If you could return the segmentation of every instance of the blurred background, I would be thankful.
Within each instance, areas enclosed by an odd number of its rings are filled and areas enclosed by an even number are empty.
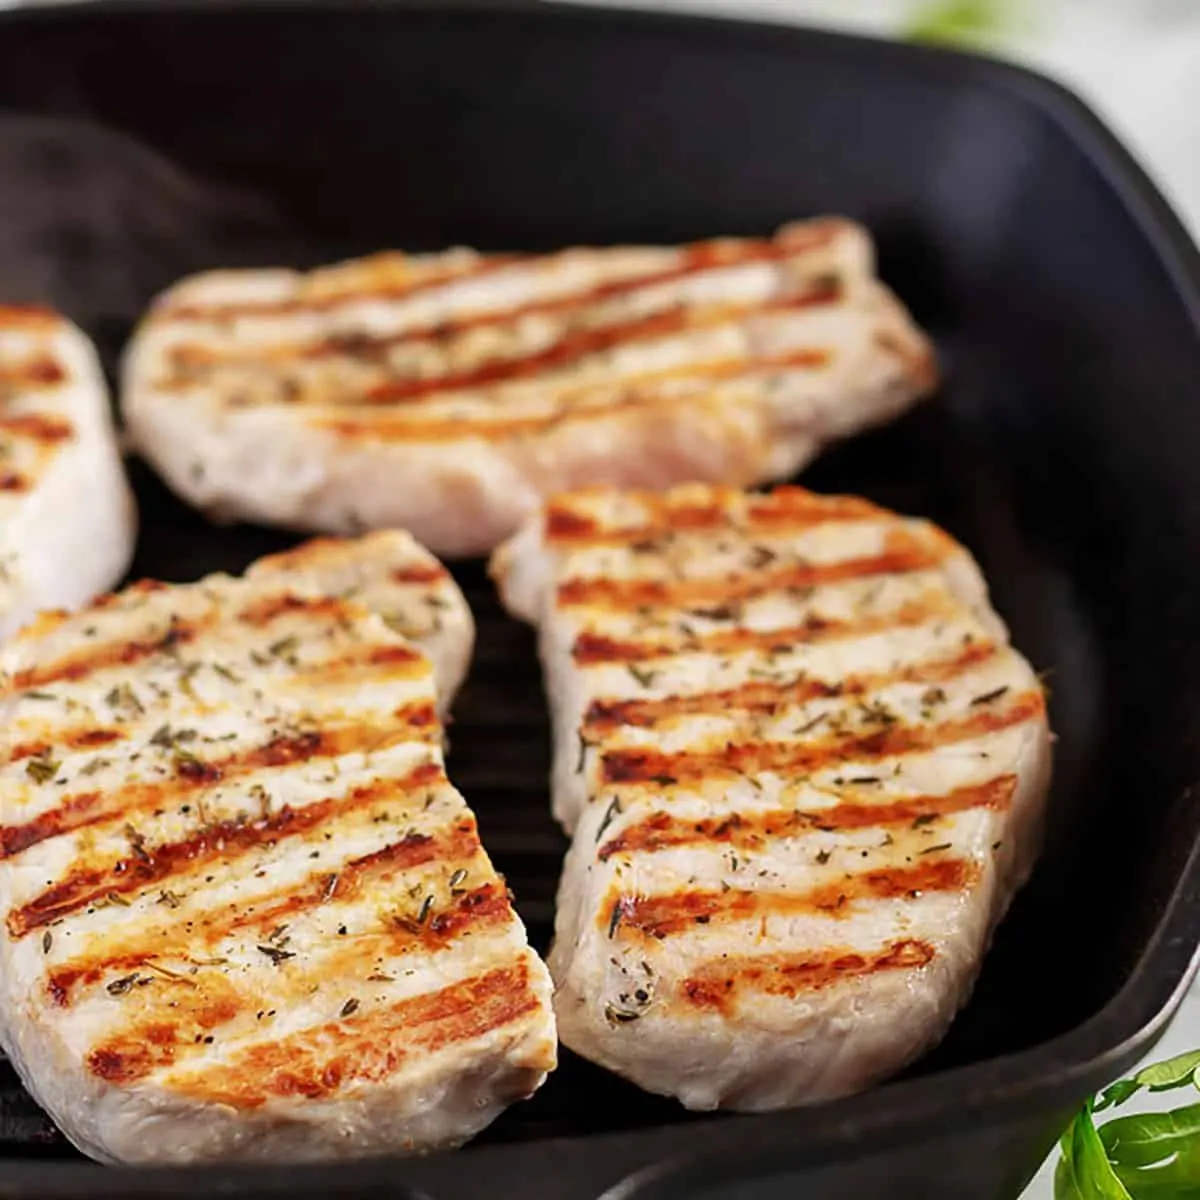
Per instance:
[[[882,36],[938,41],[996,53],[1045,71],[1072,87],[1121,135],[1181,214],[1194,236],[1200,238],[1200,0],[615,0],[615,6],[706,13],[774,21],[806,23]],[[572,0],[585,3],[610,4],[614,0]]]

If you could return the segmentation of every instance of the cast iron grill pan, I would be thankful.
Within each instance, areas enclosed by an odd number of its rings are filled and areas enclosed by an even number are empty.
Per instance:
[[[400,1195],[576,1198],[704,1193],[738,1180],[737,1196],[1012,1197],[1081,1097],[1149,1048],[1186,979],[1200,927],[1197,688],[1200,636],[1200,491],[1194,485],[1200,426],[1193,397],[1200,374],[1200,269],[1179,225],[1125,155],[1075,100],[1023,72],[965,57],[798,31],[521,4],[158,3],[100,4],[0,16],[0,290],[4,300],[53,302],[96,337],[111,373],[131,325],[155,291],[187,272],[215,265],[317,263],[386,246],[514,248],[762,233],[797,215],[839,211],[866,222],[878,236],[883,274],[936,337],[947,381],[935,402],[824,457],[801,481],[819,490],[845,490],[942,523],[978,555],[1017,643],[1050,676],[1052,721],[1060,736],[1046,853],[997,936],[975,994],[943,1044],[896,1083],[833,1105],[761,1117],[695,1117],[567,1054],[534,1100],[513,1107],[467,1150],[422,1160],[320,1170],[127,1172],[91,1167],[64,1142],[0,1061],[0,1196]],[[564,840],[548,813],[549,732],[532,632],[502,614],[480,562],[455,568],[479,624],[474,668],[455,708],[449,766],[540,950],[548,943]],[[216,569],[233,571],[297,539],[251,526],[216,528],[178,502],[140,465],[133,469],[144,527],[133,574],[184,582]]]

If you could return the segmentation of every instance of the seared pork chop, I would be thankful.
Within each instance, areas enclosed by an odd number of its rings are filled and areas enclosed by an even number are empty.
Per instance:
[[[29,1089],[76,1145],[98,1159],[123,1162],[294,1161],[416,1151],[462,1142],[539,1085],[556,1060],[549,980],[478,837],[472,813],[445,775],[431,663],[379,614],[406,621],[418,587],[460,606],[447,579],[414,583],[415,568],[430,563],[402,534],[384,534],[342,546],[323,542],[259,564],[242,580],[216,575],[185,587],[140,583],[73,616],[44,617],[13,640],[0,658],[0,916],[0,1040]]]
[[[133,498],[125,480],[101,369],[91,344],[75,326],[48,310],[0,306],[0,638],[7,636],[42,609],[77,606],[118,581],[131,559],[136,528]]]
[[[220,271],[184,280],[157,301],[127,352],[123,389],[124,414],[137,447],[181,496],[210,514],[332,532],[404,526],[437,553],[456,556],[489,551],[549,494],[589,483],[662,488],[691,478],[739,485],[789,474],[807,462],[825,443],[898,414],[933,385],[932,349],[894,296],[873,277],[873,250],[865,230],[845,220],[825,219],[785,227],[772,239],[711,241],[688,246],[575,249],[536,258],[459,251],[423,257],[388,254],[303,275],[287,271]]]
[[[660,495],[599,491],[558,498],[497,554],[493,568],[509,609],[537,625],[555,725],[554,806],[573,838],[560,886],[551,968],[561,1040],[576,1052],[693,1108],[770,1109],[850,1093],[893,1073],[940,1039],[972,987],[991,934],[1034,862],[1049,774],[1049,739],[1042,687],[988,603],[985,583],[968,552],[932,525],[894,515],[861,500],[783,488],[764,496],[694,485]]]

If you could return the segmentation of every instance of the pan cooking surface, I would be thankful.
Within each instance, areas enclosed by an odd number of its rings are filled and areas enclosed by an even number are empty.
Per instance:
[[[479,625],[473,667],[455,706],[451,728],[450,774],[476,812],[486,847],[511,886],[536,948],[544,952],[551,937],[558,874],[567,841],[549,815],[550,734],[533,631],[503,613],[481,561],[453,567]],[[802,479],[819,490],[857,492],[902,511],[928,515],[951,528],[969,531],[957,464],[945,418],[936,405],[913,414],[895,426],[839,448]],[[511,1107],[476,1143],[618,1130],[695,1119],[673,1101],[650,1095],[564,1050],[560,1067],[533,1100]],[[182,582],[215,570],[240,571],[256,558],[299,540],[266,528],[214,526],[173,498],[140,462],[133,469],[144,529],[130,578],[153,577]],[[1026,958],[1036,937],[1046,941],[1036,910],[1025,904],[1003,932],[978,997],[935,1056],[912,1068],[919,1073],[1039,1041],[1079,1019],[1074,1005],[1041,1005],[1028,1024],[1012,1021],[1014,972],[1005,957]],[[0,1072],[0,1155],[9,1147],[57,1155],[75,1154],[21,1088],[6,1065]]]
[[[840,211],[877,234],[883,276],[936,338],[946,379],[939,397],[896,424],[831,452],[801,478],[816,490],[846,490],[943,524],[978,556],[1017,645],[1049,678],[1057,746],[1045,852],[998,934],[973,997],[942,1045],[909,1071],[909,1083],[796,1115],[698,1120],[569,1056],[533,1101],[513,1107],[467,1151],[403,1167],[434,1198],[588,1200],[635,1169],[710,1153],[735,1178],[756,1170],[793,1170],[777,1194],[827,1200],[882,1194],[990,1200],[1015,1195],[1081,1097],[1144,1054],[1197,945],[1200,875],[1190,861],[1200,839],[1200,604],[1200,404],[1200,263],[1159,199],[1088,114],[1050,86],[998,64],[827,35],[598,12],[497,0],[355,4],[326,0],[221,4],[160,1],[0,14],[0,300],[59,306],[96,339],[111,374],[131,326],[154,293],[184,274],[213,266],[315,264],[387,247],[545,250],[568,245],[764,234],[793,218]],[[450,767],[540,949],[547,945],[564,839],[549,818],[547,723],[532,633],[501,615],[480,563],[456,567],[480,626],[474,669],[455,709]],[[296,539],[253,527],[215,528],[135,467],[143,530],[134,573],[184,582],[216,569],[234,570]],[[139,1173],[73,1174],[48,1167],[75,1158],[0,1061],[0,1187],[22,1197],[99,1195],[146,1196]],[[324,1194],[307,1171],[278,1180],[281,1195]],[[391,1195],[396,1176],[363,1168],[344,1185],[369,1180]]]

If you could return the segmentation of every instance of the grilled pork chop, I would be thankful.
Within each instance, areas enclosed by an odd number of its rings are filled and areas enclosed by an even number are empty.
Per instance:
[[[770,1109],[850,1093],[893,1073],[939,1039],[970,991],[992,931],[1033,864],[1049,773],[1048,731],[1041,685],[988,604],[984,580],[966,551],[928,522],[904,519],[860,500],[785,488],[760,496],[696,485],[661,495],[595,491],[558,499],[499,552],[493,566],[509,609],[540,626],[542,655],[556,724],[555,812],[574,835],[561,882],[551,967],[561,1041],[586,1057],[693,1108]]]
[[[688,246],[575,249],[543,257],[483,256],[464,250],[423,257],[387,254],[303,275],[287,271],[215,272],[184,280],[158,300],[136,335],[125,362],[124,415],[139,449],[182,497],[213,514],[331,532],[403,526],[440,555],[467,555],[490,550],[550,493],[592,483],[660,488],[689,479],[742,484],[792,473],[829,441],[895,415],[932,387],[932,350],[893,295],[873,278],[873,251],[865,230],[845,220],[824,219],[786,227],[770,240],[717,240]]]
[[[134,1162],[290,1161],[419,1150],[461,1142],[488,1124],[504,1106],[534,1091],[554,1064],[556,1050],[549,981],[478,838],[473,815],[445,775],[431,664],[367,605],[402,613],[413,599],[411,546],[403,535],[384,534],[341,548],[325,542],[260,564],[243,581],[216,575],[186,587],[140,583],[73,616],[43,617],[6,647],[0,700],[0,1040],[30,1090],[78,1147],[101,1160]]]
[[[474,645],[475,631],[472,614],[464,596],[444,566],[405,531],[381,531],[354,539],[314,538],[293,549],[257,560],[246,572],[246,578],[269,585],[276,579],[288,588],[355,601],[381,616],[388,627],[416,644],[432,664],[440,713],[448,712],[466,674]]]
[[[95,352],[81,331],[48,310],[0,306],[0,637],[7,636],[42,608],[73,607],[113,584],[124,573],[132,553],[137,521],[132,496],[125,480],[111,420],[107,392]]]

